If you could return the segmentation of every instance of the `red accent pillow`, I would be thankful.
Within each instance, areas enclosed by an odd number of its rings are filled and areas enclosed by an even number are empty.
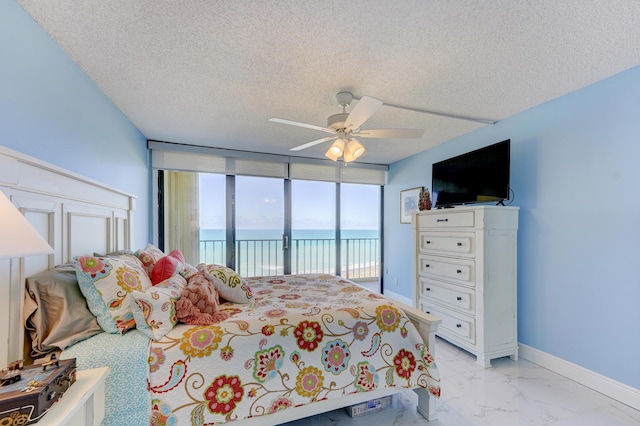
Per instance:
[[[180,250],[176,249],[172,251],[172,252],[158,260],[154,265],[151,276],[151,281],[153,285],[155,285],[169,278],[175,274],[181,272],[184,268],[185,260]]]

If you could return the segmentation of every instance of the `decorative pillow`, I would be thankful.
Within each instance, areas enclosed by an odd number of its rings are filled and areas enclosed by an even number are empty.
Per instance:
[[[184,266],[184,270],[180,272],[180,276],[181,274],[187,280],[192,276],[198,273],[198,269],[195,267],[185,262]]]
[[[183,271],[185,267],[185,260],[180,250],[176,249],[167,255],[163,257],[156,262],[152,270],[151,279],[153,285],[160,283],[174,275]]]
[[[150,338],[156,340],[161,338],[174,327],[177,322],[176,311],[175,305],[187,284],[186,279],[180,275],[176,274],[146,290],[142,291],[133,290],[132,294],[131,309],[136,323],[137,329]]]
[[[53,269],[33,276],[26,279],[26,289],[28,295],[25,299],[24,307],[25,327],[30,334],[32,347],[31,356],[37,358],[45,355],[52,351],[61,350],[77,342],[102,332],[95,317],[88,308],[86,301],[79,288],[74,263],[57,266]]]
[[[218,293],[213,285],[209,280],[205,278],[203,272],[198,272],[190,277],[186,287],[180,298],[176,303],[176,315],[179,321],[191,325],[210,325],[227,319],[231,314],[218,310],[219,302]]]
[[[99,253],[95,252],[93,254],[94,257],[118,257],[124,255],[134,255],[136,254],[132,251],[127,249],[123,249],[121,250],[117,250],[117,251],[104,254]]]
[[[111,333],[122,333],[136,326],[130,306],[131,294],[132,290],[145,290],[151,287],[151,282],[141,262],[137,257],[125,255],[118,257],[104,257],[82,256],[75,258],[76,264],[76,274],[81,291],[86,298],[89,309],[96,317],[99,324],[104,331]]]
[[[197,268],[204,273],[205,277],[212,282],[222,298],[230,302],[237,303],[248,303],[253,297],[251,289],[241,277],[233,270],[225,266],[214,264],[199,264]]]
[[[135,256],[141,261],[149,278],[150,278],[152,274],[153,268],[156,262],[165,256],[165,253],[157,247],[149,243],[144,249],[140,249],[135,252]]]

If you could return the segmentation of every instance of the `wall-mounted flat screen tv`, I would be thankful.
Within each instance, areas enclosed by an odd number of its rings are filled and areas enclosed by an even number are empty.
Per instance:
[[[432,195],[434,206],[438,208],[466,204],[495,202],[500,203],[509,199],[510,163],[510,139],[432,164]]]

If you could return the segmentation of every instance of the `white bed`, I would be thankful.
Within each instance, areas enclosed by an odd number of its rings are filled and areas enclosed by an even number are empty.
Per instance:
[[[52,255],[0,261],[0,280],[4,283],[0,288],[0,324],[7,325],[0,328],[0,339],[8,344],[0,350],[0,365],[6,365],[10,360],[24,358],[25,339],[22,325],[25,278],[67,262],[78,256],[96,252],[105,253],[133,249],[131,240],[132,212],[135,208],[135,197],[34,158],[0,147],[0,188],[23,213],[48,241],[55,251]],[[305,417],[400,391],[402,388],[383,388],[378,390],[345,395],[336,399],[327,399],[298,407],[291,408],[268,415],[269,423],[276,424]],[[435,347],[435,331],[440,321],[434,317],[397,302],[393,302],[412,322],[433,356]],[[424,388],[416,388],[419,398],[417,410],[428,420],[436,419],[434,399]],[[264,417],[256,417],[234,422],[234,424],[264,424]]]

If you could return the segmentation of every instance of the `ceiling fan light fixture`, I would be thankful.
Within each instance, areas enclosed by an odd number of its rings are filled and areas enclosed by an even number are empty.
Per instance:
[[[361,145],[358,142],[359,147],[357,147],[353,150],[353,154],[355,158],[359,158],[361,156],[365,153],[365,148]]]
[[[331,145],[330,149],[333,154],[338,157],[342,156],[344,151],[345,144],[343,140],[342,139],[338,139]]]
[[[354,161],[365,153],[365,149],[360,142],[355,139],[350,139],[347,144],[344,151],[344,161],[348,163]]]
[[[349,163],[355,160],[357,158],[355,157],[354,157],[352,153],[347,150],[345,150],[343,160],[345,163]]]
[[[332,149],[331,147],[330,147],[325,154],[326,157],[333,161],[337,161],[340,156],[335,154]]]

